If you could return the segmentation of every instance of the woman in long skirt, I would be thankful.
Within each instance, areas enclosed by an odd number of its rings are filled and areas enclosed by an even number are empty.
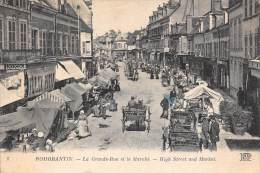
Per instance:
[[[88,124],[88,121],[86,116],[83,111],[82,113],[81,111],[80,117],[79,115],[78,130],[78,135],[79,139],[92,135],[91,134]]]

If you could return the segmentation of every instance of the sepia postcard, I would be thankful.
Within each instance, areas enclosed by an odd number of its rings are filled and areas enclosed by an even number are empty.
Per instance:
[[[209,173],[260,173],[260,0],[0,0],[0,173],[118,173]]]

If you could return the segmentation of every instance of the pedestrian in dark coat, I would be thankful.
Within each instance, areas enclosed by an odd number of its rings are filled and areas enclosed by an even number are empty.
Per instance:
[[[209,144],[210,137],[209,132],[209,128],[210,120],[205,117],[202,117],[202,133],[201,135],[203,143],[204,148],[207,149]]]
[[[239,91],[237,92],[238,104],[240,106],[244,107],[245,94],[243,90],[242,91],[242,87],[239,87]]]
[[[170,99],[173,103],[173,101],[176,97],[176,93],[174,89],[170,91]]]
[[[162,150],[165,151],[166,150],[166,146],[168,134],[168,128],[166,127],[161,128],[163,129],[162,140],[163,138],[163,143]]]
[[[151,68],[150,77],[150,79],[154,79],[154,68]]]
[[[155,71],[156,75],[156,79],[159,79],[160,68],[157,66],[156,65]]]
[[[161,117],[161,118],[165,118],[168,119],[168,115],[169,103],[168,98],[167,100],[166,95],[161,102],[160,104],[163,109],[163,111]]]
[[[217,146],[216,144],[219,140],[219,136],[220,130],[219,125],[215,118],[215,116],[210,116],[210,120],[209,133],[211,145],[211,149],[212,151],[216,151],[217,150]]]

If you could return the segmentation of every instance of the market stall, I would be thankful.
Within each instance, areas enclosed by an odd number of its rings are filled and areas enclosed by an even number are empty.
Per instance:
[[[89,83],[94,86],[98,86],[104,88],[109,88],[110,84],[110,81],[107,79],[106,79],[103,77],[99,75],[100,76],[96,76],[90,79],[89,78]]]
[[[70,118],[75,119],[78,115],[80,110],[83,109],[87,99],[87,90],[79,85],[80,84],[74,83],[70,83],[72,84],[67,84],[66,86],[61,89],[61,93],[62,93],[66,96],[71,99],[71,100],[68,104],[73,113],[73,117]]]
[[[103,70],[98,73],[99,75],[108,80],[115,80],[113,79],[119,80],[119,74],[116,73],[116,72],[109,68],[107,68]]]
[[[221,94],[209,88],[204,85],[200,85],[196,87],[185,93],[184,94],[184,99],[188,101],[190,106],[189,106],[191,110],[195,113],[199,120],[200,121],[199,115],[200,116],[208,116],[209,113],[214,114],[220,114],[219,109],[220,103],[225,100],[224,99]]]
[[[13,113],[5,115],[0,117],[0,141],[2,141],[3,147],[7,147],[8,149],[12,149],[17,147],[20,143],[25,142],[33,148],[41,146],[42,150],[44,147],[46,139],[51,139],[56,142],[60,137],[60,136],[64,136],[64,130],[69,129],[65,127],[66,118],[63,109],[63,103],[54,102],[48,99],[44,99],[39,101],[31,101],[27,107],[19,107],[17,111]],[[38,138],[31,139],[33,129],[35,129],[43,136],[39,137],[43,140],[38,140]],[[26,137],[29,141],[24,141]]]
[[[10,131],[16,131],[23,128],[34,125],[35,124],[32,117],[33,117],[33,110],[27,109],[20,109],[16,112],[0,116],[0,141],[2,141],[8,136]]]

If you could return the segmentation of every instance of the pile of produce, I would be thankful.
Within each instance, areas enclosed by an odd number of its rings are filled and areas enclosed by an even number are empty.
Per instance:
[[[252,125],[253,116],[252,118],[252,112],[246,111],[235,111],[237,112],[233,113],[232,120],[232,129],[235,134],[242,135],[249,130],[250,130],[250,129]]]
[[[220,114],[221,112],[222,125],[223,129],[229,132],[233,132],[235,134],[242,135],[246,132],[251,128],[252,120],[253,120],[251,112],[243,110],[242,108],[230,101],[225,101],[220,104]]]
[[[222,122],[223,129],[229,132],[233,131],[232,130],[232,121],[231,123],[232,117],[234,112],[238,111],[238,109],[240,109],[237,105],[230,101],[224,101],[220,103],[220,110]]]

